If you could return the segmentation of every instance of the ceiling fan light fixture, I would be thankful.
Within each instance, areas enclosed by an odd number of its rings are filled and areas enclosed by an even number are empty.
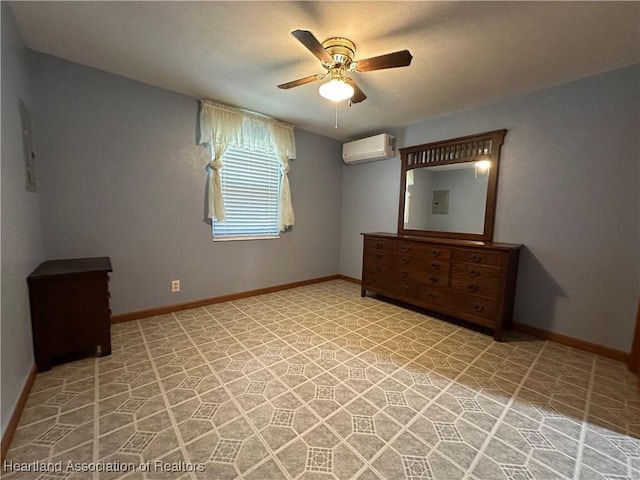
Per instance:
[[[343,80],[334,78],[328,82],[323,84],[319,88],[319,92],[321,96],[333,102],[337,102],[349,99],[354,95],[354,88],[349,84]]]

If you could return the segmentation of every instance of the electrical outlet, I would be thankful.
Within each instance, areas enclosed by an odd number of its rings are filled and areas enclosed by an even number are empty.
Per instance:
[[[180,290],[180,280],[175,280],[171,281],[171,292],[179,292]]]

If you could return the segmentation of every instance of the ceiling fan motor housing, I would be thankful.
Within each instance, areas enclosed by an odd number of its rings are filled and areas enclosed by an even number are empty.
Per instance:
[[[356,49],[355,44],[351,41],[343,37],[331,37],[322,42],[322,45],[333,58],[333,65],[322,61],[323,66],[328,69],[339,68],[348,69],[354,58]]]
[[[337,85],[345,91],[350,90],[351,98],[350,102],[354,104],[364,101],[367,97],[347,73],[367,72],[410,65],[413,55],[407,50],[399,51],[360,60],[354,61],[356,50],[355,44],[350,40],[344,37],[330,37],[320,43],[311,31],[297,29],[290,33],[320,61],[327,73],[310,75],[293,81],[278,85],[282,89],[288,89],[313,82],[318,80],[331,79],[320,88],[328,89],[327,85]],[[321,92],[322,96],[334,100],[329,94],[325,95]]]

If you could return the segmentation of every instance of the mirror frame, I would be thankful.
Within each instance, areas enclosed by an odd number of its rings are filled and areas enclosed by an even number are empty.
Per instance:
[[[497,193],[500,153],[507,130],[503,129],[483,133],[415,146],[400,148],[401,158],[401,170],[398,224],[398,235],[415,235],[477,241],[491,242],[493,238]],[[427,167],[480,161],[489,160],[493,163],[489,172],[485,212],[483,234],[409,229],[404,228],[404,213],[406,189],[406,175],[408,170]]]

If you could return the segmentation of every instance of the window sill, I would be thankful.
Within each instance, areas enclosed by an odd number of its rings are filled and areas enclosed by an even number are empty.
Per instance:
[[[217,242],[242,241],[249,240],[267,240],[278,239],[281,237],[278,235],[270,235],[268,236],[234,236],[214,237],[212,241]]]

